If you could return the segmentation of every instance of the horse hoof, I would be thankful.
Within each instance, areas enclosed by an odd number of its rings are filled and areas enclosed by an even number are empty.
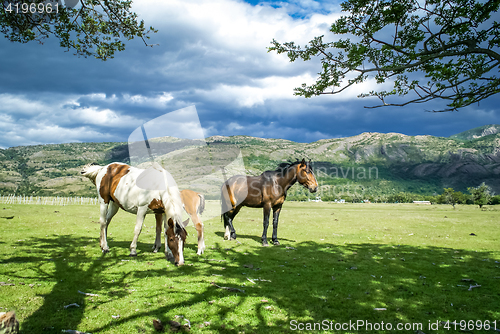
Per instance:
[[[107,249],[102,249],[102,253],[105,254],[110,252],[109,248]]]
[[[135,252],[131,252],[129,256],[132,257],[137,257],[137,253]]]
[[[237,234],[233,233],[232,232],[230,240],[236,240],[236,235]]]
[[[274,243],[273,244],[276,246],[280,245],[279,241],[277,240],[272,242]]]
[[[263,242],[262,245],[263,247],[267,247],[270,245],[266,242]]]

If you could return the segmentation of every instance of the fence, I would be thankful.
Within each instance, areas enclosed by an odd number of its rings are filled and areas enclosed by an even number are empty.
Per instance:
[[[5,204],[24,204],[47,205],[58,205],[62,206],[69,205],[96,205],[98,202],[97,198],[87,197],[55,197],[21,196],[9,195],[1,196],[0,194],[0,203]]]

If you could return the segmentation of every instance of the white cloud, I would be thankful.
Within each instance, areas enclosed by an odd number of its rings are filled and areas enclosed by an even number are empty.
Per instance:
[[[30,100],[25,95],[0,94],[0,112],[4,112],[10,114],[15,114],[25,116],[34,116],[45,110],[46,107],[43,102]]]
[[[196,92],[205,98],[210,100],[224,102],[238,105],[240,107],[250,108],[255,106],[264,104],[267,100],[274,99],[287,99],[285,100],[298,99],[293,94],[293,89],[306,80],[312,79],[307,75],[290,78],[272,76],[261,79],[255,79],[251,80],[251,85],[236,85],[220,84],[212,90],[196,90]]]
[[[339,13],[315,14],[303,19],[294,19],[288,15],[286,8],[275,8],[265,5],[253,6],[245,2],[228,0],[198,0],[194,1],[178,0],[165,1],[155,0],[146,0],[140,2],[138,10],[144,19],[166,34],[175,34],[177,45],[198,49],[202,49],[205,56],[227,57],[227,61],[250,64],[258,60],[272,66],[288,67],[289,63],[283,56],[279,56],[274,53],[267,53],[267,49],[274,38],[282,42],[293,41],[303,45],[316,36],[328,34],[329,28],[332,22],[339,17]],[[164,53],[169,56],[162,65],[163,70],[171,69],[177,62],[182,68],[184,59],[175,58],[172,64],[172,53]],[[170,49],[169,42],[159,39],[160,35],[153,35],[151,40],[159,43],[158,50]],[[186,56],[181,52],[173,56]]]
[[[73,120],[77,121],[83,124],[90,124],[102,126],[107,127],[131,128],[136,126],[142,123],[142,121],[131,116],[125,115],[121,115],[114,111],[109,109],[100,109],[97,107],[86,107],[82,108],[75,109],[71,111]]]
[[[123,94],[123,102],[128,104],[153,107],[158,108],[163,108],[167,105],[169,101],[173,100],[172,94],[166,92],[162,92],[162,93],[156,96],[152,97],[144,96],[139,94],[133,95],[127,94]]]
[[[54,124],[37,124],[9,123],[9,129],[0,132],[0,147],[6,148],[12,146],[41,144],[52,143],[79,142],[85,142],[106,141],[119,140],[115,136],[108,133],[103,133],[94,129],[84,126],[67,128]]]
[[[28,129],[26,132],[26,138],[30,139],[35,142],[50,142],[54,143],[67,142],[96,141],[94,140],[103,141],[108,140],[113,138],[113,136],[109,134],[96,131],[90,128],[84,126],[73,128],[64,128],[57,125],[43,125],[43,124],[36,128]]]
[[[264,105],[268,102],[282,100],[287,103],[304,98],[294,96],[294,88],[299,87],[304,83],[313,84],[321,67],[318,58],[305,62],[298,60],[291,65],[286,55],[266,52],[273,38],[281,42],[294,41],[302,46],[318,35],[334,36],[329,32],[331,24],[341,15],[337,4],[322,4],[308,0],[301,0],[290,3],[278,3],[284,7],[276,8],[266,5],[253,6],[245,2],[228,0],[173,0],[168,2],[156,0],[145,0],[137,4],[142,17],[165,35],[153,35],[153,39],[163,36],[167,37],[167,42],[157,41],[161,44],[156,50],[157,66],[149,66],[147,70],[164,76],[166,81],[175,76],[177,80],[190,83],[187,88],[179,88],[179,92],[173,92],[171,96],[190,96],[192,102],[196,101],[193,92],[208,101],[229,104],[238,108],[250,109]],[[359,93],[373,90],[376,84],[373,79],[337,95],[329,97],[331,101],[343,101],[356,99]],[[305,18],[291,18],[290,11],[309,11]],[[175,45],[182,48],[174,51],[170,49],[169,41],[175,41]],[[335,10],[329,13],[326,9]],[[321,9],[321,13],[313,12]],[[302,113],[308,113],[307,109]]]
[[[115,134],[111,134],[109,130],[105,132],[95,127],[111,129],[113,133],[121,129],[132,129],[141,124],[142,120],[109,108],[103,108],[98,105],[107,98],[104,94],[77,95],[51,94],[33,94],[28,97],[26,94],[0,94],[0,147],[46,143],[53,143],[73,141],[101,141],[113,139],[120,140]],[[83,105],[80,101],[86,99],[86,104],[94,102],[96,105]],[[111,100],[116,100],[116,97],[111,97]]]
[[[215,88],[208,90],[199,89],[195,91],[206,99],[233,104],[239,107],[250,108],[257,106],[262,105],[271,100],[280,100],[284,101],[299,100],[304,100],[304,97],[294,96],[294,88],[300,87],[303,83],[310,84],[314,83],[315,79],[308,72],[302,75],[291,77],[270,76],[260,79],[252,79],[249,83],[242,85],[237,85],[219,84]],[[367,81],[352,87],[339,94],[323,96],[322,99],[327,99],[331,102],[338,102],[357,99],[357,96],[362,92],[373,90],[376,83],[374,79],[368,79]],[[377,89],[386,89],[391,86],[389,82],[383,85],[378,85]],[[308,113],[310,110],[303,110],[302,113]],[[276,110],[277,114],[281,111]]]

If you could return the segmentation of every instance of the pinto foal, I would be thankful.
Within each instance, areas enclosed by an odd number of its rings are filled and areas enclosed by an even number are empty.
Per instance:
[[[187,189],[180,191],[181,198],[184,205],[184,209],[191,219],[192,219],[198,234],[198,248],[197,255],[202,255],[205,249],[204,234],[204,226],[199,215],[203,213],[205,206],[205,200],[204,196],[200,193]],[[155,253],[161,248],[161,221],[157,220],[156,225],[156,237],[154,246],[153,247]],[[189,223],[189,219],[183,223],[184,227]]]
[[[183,250],[187,233],[181,220],[182,214],[182,201],[177,187],[168,187],[164,190],[149,190],[138,187],[136,183],[138,178],[145,170],[120,163],[112,163],[105,166],[90,164],[85,165],[81,171],[81,175],[87,177],[96,185],[98,198],[100,206],[100,223],[101,227],[100,238],[100,246],[104,254],[110,251],[107,242],[107,231],[111,220],[120,208],[127,212],[137,214],[133,240],[130,246],[130,256],[136,256],[137,241],[143,226],[145,215],[154,213],[157,224],[163,222],[165,226],[165,242],[166,246],[165,253],[169,260],[174,260],[176,265],[184,264]]]

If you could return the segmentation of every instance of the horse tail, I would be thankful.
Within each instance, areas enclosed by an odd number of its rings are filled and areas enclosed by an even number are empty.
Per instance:
[[[231,190],[227,180],[222,186],[221,189],[221,198],[220,196],[221,204],[221,215],[235,208],[235,202],[232,190]],[[227,193],[227,198],[226,196]]]
[[[226,182],[225,184],[231,206],[232,206],[232,209],[235,209],[236,200],[235,200],[233,192],[229,184],[229,182]]]
[[[204,212],[205,206],[205,198],[202,194],[198,193],[198,196],[200,200],[197,210],[197,214],[202,214]]]
[[[101,166],[94,163],[89,163],[84,166],[80,172],[80,175],[84,176],[91,180],[94,184],[95,186],[96,182],[96,178],[98,174],[105,166]]]

